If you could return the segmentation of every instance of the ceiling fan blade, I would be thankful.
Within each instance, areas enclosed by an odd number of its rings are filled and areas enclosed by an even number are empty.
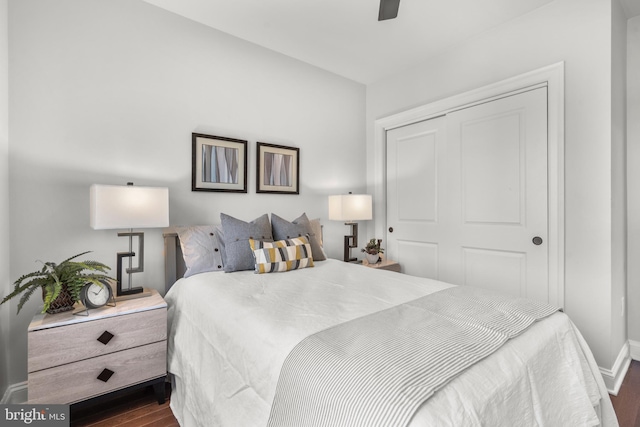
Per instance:
[[[400,0],[380,0],[380,5],[378,21],[386,20],[396,18],[398,14],[399,4]]]

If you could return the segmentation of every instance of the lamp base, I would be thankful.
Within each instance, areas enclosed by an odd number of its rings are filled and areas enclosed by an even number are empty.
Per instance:
[[[356,258],[351,256],[351,248],[357,248],[358,230],[358,224],[355,222],[348,222],[344,224],[351,227],[351,235],[344,235],[344,253],[343,262],[356,262],[359,260]]]
[[[140,298],[151,296],[151,290],[147,288],[137,287],[129,290],[125,290],[121,291],[120,295],[115,296],[116,302],[121,301]]]

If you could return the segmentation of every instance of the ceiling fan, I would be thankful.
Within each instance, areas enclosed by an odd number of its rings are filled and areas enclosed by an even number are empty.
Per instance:
[[[380,4],[378,21],[381,21],[396,18],[398,13],[399,5],[400,0],[380,0]]]

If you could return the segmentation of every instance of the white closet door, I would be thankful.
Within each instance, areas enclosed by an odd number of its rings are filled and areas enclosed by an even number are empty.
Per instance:
[[[442,223],[441,200],[443,199],[442,186],[444,170],[441,166],[446,151],[446,122],[444,116],[395,129],[387,133],[387,220],[389,226],[386,239],[388,257],[400,262],[403,273],[422,277],[439,278],[439,243],[446,239]]]
[[[547,101],[546,88],[541,88],[449,113],[445,117],[411,125],[387,132],[387,193],[388,227],[394,231],[386,233],[390,258],[397,258],[405,273],[433,278],[453,283],[485,287],[548,302],[548,278],[547,135]]]

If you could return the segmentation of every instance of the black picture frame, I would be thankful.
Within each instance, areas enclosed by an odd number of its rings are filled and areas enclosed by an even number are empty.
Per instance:
[[[225,192],[247,193],[247,141],[238,139],[198,133],[192,133],[192,191]]]
[[[262,193],[291,194],[299,194],[299,148],[258,142],[257,147],[256,170],[256,193]]]

